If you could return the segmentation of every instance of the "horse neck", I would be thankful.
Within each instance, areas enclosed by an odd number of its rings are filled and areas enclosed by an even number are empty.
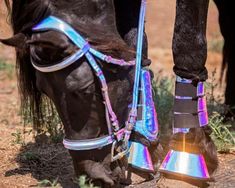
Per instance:
[[[62,17],[69,22],[79,22],[76,24],[83,25],[89,25],[95,28],[103,28],[104,33],[105,32],[113,33],[117,34],[115,11],[114,4],[113,0],[81,0],[77,1],[71,0],[64,1],[60,0],[33,0],[29,1],[23,0],[13,0],[12,5],[12,18],[13,28],[16,33],[20,31],[30,29],[34,24],[50,14],[57,16]],[[17,25],[14,24],[17,23]]]
[[[108,32],[117,34],[116,21],[114,4],[113,0],[83,0],[77,1],[70,0],[66,1],[55,1],[55,6],[58,6],[58,10],[62,10],[63,14],[68,16],[64,18],[69,17],[76,21],[79,25],[89,25],[93,27],[93,29],[100,28],[100,31],[102,28],[104,33]]]

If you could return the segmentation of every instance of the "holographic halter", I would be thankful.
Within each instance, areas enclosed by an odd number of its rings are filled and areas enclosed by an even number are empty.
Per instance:
[[[103,97],[106,110],[106,119],[109,132],[109,136],[104,136],[99,138],[83,140],[74,140],[64,139],[63,143],[66,148],[72,150],[89,150],[97,148],[101,148],[112,143],[113,144],[111,154],[112,152],[112,160],[118,159],[122,157],[128,153],[128,142],[132,131],[136,122],[137,113],[138,95],[138,91],[140,82],[140,78],[142,55],[142,49],[144,28],[144,24],[146,5],[146,0],[142,0],[139,19],[138,36],[136,57],[135,61],[131,61],[127,62],[123,60],[116,59],[106,55],[92,48],[88,42],[75,30],[68,24],[62,20],[56,17],[52,16],[47,17],[34,27],[31,29],[35,32],[38,32],[48,30],[54,30],[62,33],[68,37],[80,50],[70,56],[66,59],[61,62],[51,66],[41,66],[33,61],[31,58],[32,65],[39,71],[44,72],[54,72],[65,68],[69,66],[74,63],[82,57],[85,56],[100,82]],[[110,100],[108,93],[108,88],[107,83],[102,70],[99,66],[95,59],[95,57],[104,61],[105,62],[121,66],[131,66],[136,65],[134,86],[133,93],[132,105],[127,122],[125,128],[121,129],[118,122],[117,117],[112,108]],[[114,156],[114,150],[116,146],[119,141],[123,142],[125,149]]]

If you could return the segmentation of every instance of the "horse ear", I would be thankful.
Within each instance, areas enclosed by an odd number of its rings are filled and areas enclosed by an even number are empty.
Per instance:
[[[0,39],[0,43],[1,41],[3,44],[11,46],[16,48],[21,49],[25,48],[25,46],[27,43],[26,44],[27,39],[26,35],[22,33],[19,33],[10,38],[6,39]]]

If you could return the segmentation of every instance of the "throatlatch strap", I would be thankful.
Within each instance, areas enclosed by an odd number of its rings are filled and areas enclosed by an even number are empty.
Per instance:
[[[206,104],[206,100],[204,96],[204,87],[203,82],[199,82],[196,84],[194,83],[190,80],[177,77],[176,82],[175,96],[174,111],[174,128],[196,128],[204,126],[208,124],[208,117]]]

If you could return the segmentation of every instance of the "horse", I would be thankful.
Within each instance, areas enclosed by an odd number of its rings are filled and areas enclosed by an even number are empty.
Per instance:
[[[27,1],[23,0],[19,1],[13,0],[11,7],[9,0],[4,0],[11,15],[11,21],[14,34],[12,38],[1,40],[4,44],[16,47],[16,61],[22,108],[27,109],[29,105],[34,125],[40,128],[40,124],[43,120],[42,111],[42,105],[45,95],[53,101],[64,125],[65,137],[71,140],[93,139],[108,134],[106,123],[106,110],[104,106],[98,78],[94,74],[86,59],[82,58],[64,69],[48,73],[40,72],[33,67],[32,60],[42,67],[56,64],[79,50],[66,36],[53,30],[33,32],[32,28],[47,17],[52,15],[66,22],[82,35],[91,46],[103,53],[129,62],[135,58],[136,39],[138,24],[138,16],[140,9],[140,0],[99,0],[61,1],[37,0]],[[174,70],[177,75],[191,80],[195,83],[207,80],[207,72],[205,68],[206,50],[205,30],[208,1],[200,0],[189,1],[185,0],[177,0],[177,9],[173,42]],[[101,148],[84,151],[69,151],[72,158],[76,175],[86,174],[94,180],[101,180],[107,185],[112,186],[125,179],[124,171],[126,167],[125,159],[110,162],[110,145]],[[134,68],[130,66],[107,65],[102,61],[98,60],[99,65],[101,66],[107,81],[109,97],[114,111],[120,124],[124,126],[128,111],[128,106],[131,102],[131,96],[134,79]],[[193,128],[186,135],[188,148],[194,148],[196,152],[201,153],[205,156],[210,175],[216,169],[218,162],[215,146],[209,136],[211,129],[207,127]],[[169,147],[182,151],[182,133],[173,134]],[[143,65],[148,65],[147,54],[147,38],[145,34],[144,39],[143,54],[144,58]],[[157,157],[153,151],[153,158]]]
[[[65,138],[71,140],[82,140],[99,138],[109,133],[106,124],[106,108],[105,108],[99,81],[85,58],[81,58],[72,65],[64,69],[49,73],[39,71],[31,64],[33,60],[35,64],[42,66],[48,66],[56,64],[77,51],[78,47],[62,33],[52,30],[39,32],[35,32],[31,29],[41,21],[49,16],[54,16],[64,21],[81,34],[92,47],[101,52],[110,56],[127,61],[133,60],[135,57],[136,38],[138,24],[133,17],[138,15],[128,15],[134,22],[130,22],[130,28],[123,27],[123,17],[117,13],[117,18],[115,12],[115,5],[119,10],[123,8],[123,1],[103,0],[89,1],[85,0],[77,1],[48,1],[37,0],[29,1],[12,1],[12,4],[7,0],[5,2],[11,15],[11,22],[14,35],[12,38],[1,40],[4,44],[16,47],[16,61],[17,73],[21,98],[22,110],[29,109],[33,119],[33,124],[40,131],[40,126],[43,121],[42,106],[45,95],[53,102],[64,126],[65,134]],[[71,157],[72,157],[76,176],[85,174],[94,180],[100,180],[106,185],[113,186],[125,177],[124,171],[126,167],[125,159],[111,162],[110,151],[112,146],[108,145],[97,149],[82,151],[69,150]],[[102,69],[107,82],[109,96],[113,110],[117,117],[119,123],[123,126],[127,118],[128,112],[128,106],[131,102],[131,97],[134,78],[134,70],[133,66],[122,67],[115,65],[107,64],[100,60],[97,60]],[[147,58],[147,40],[145,35],[143,49],[144,63],[150,64]],[[134,10],[140,10],[140,2],[137,4],[130,1],[128,6]]]
[[[176,14],[172,44],[172,48],[174,65],[173,69],[176,75],[186,79],[190,80],[192,88],[198,88],[198,83],[203,82],[208,78],[208,73],[205,66],[207,55],[206,26],[209,0],[176,0]],[[191,153],[203,154],[207,165],[209,174],[212,174],[218,168],[218,161],[216,148],[214,142],[210,139],[211,130],[209,126],[203,126],[208,124],[207,120],[198,127],[198,122],[193,122],[191,117],[187,120],[186,114],[183,118],[185,113],[190,113],[200,116],[199,103],[193,106],[193,101],[198,101],[201,96],[193,93],[192,89],[189,89],[187,85],[180,81],[176,83],[175,96],[193,96],[191,103],[179,97],[175,99],[174,110],[174,120],[174,124],[180,126],[178,127],[186,128],[191,126],[190,130],[185,134],[176,131],[176,135],[174,133],[170,142],[170,147],[180,151],[185,151]],[[180,118],[178,114],[183,114]],[[185,146],[183,143],[185,139]],[[188,103],[186,105],[182,103]]]

